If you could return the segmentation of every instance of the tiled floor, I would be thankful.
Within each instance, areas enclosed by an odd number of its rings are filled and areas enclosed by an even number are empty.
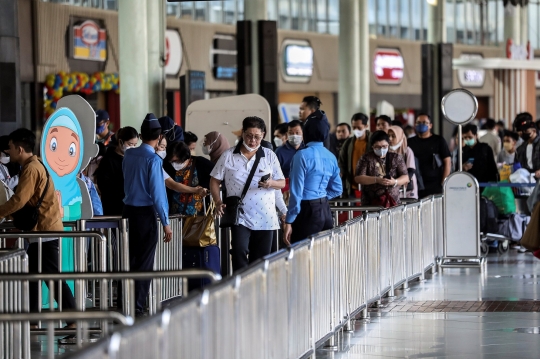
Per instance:
[[[540,309],[540,262],[529,253],[521,254],[512,251],[502,256],[490,255],[487,268],[481,275],[477,269],[445,269],[443,273],[423,282],[413,284],[408,292],[400,292],[393,302],[387,303],[386,307],[371,311],[371,322],[367,324],[357,321],[354,333],[340,335],[338,343],[339,352],[331,352],[321,349],[317,350],[317,359],[344,358],[353,359],[379,358],[485,358],[496,359],[503,358],[540,359],[540,313],[534,312]]]

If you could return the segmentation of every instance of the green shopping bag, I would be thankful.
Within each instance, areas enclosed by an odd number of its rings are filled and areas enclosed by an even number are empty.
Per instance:
[[[511,187],[486,187],[481,195],[494,202],[500,214],[506,215],[511,214],[516,212],[516,208],[514,195]],[[499,183],[506,183],[509,181],[502,181]]]

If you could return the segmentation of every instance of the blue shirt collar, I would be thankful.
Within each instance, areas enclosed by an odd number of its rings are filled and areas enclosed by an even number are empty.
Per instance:
[[[151,153],[155,153],[155,149],[149,145],[145,143],[142,143],[140,147],[145,149],[146,150]]]
[[[305,146],[310,147],[321,147],[325,144],[323,142],[319,142],[314,141],[310,142]]]

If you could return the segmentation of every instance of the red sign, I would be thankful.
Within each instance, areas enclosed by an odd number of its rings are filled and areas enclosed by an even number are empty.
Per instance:
[[[376,82],[380,84],[388,84],[397,85],[401,83],[404,75],[404,63],[402,55],[398,49],[386,49],[380,48],[375,51],[373,66],[373,72]]]

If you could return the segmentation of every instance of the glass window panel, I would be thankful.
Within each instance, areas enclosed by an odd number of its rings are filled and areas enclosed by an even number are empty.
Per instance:
[[[237,10],[238,8],[237,15],[237,21],[241,21],[244,20],[244,0],[236,0],[237,2]]]
[[[198,20],[206,21],[207,19],[207,2],[195,2],[195,19]]]
[[[209,1],[208,4],[209,6],[206,8],[210,11],[207,15],[207,19],[206,21],[213,23],[222,23],[222,16],[223,14],[222,3],[220,0],[218,1]]]
[[[454,1],[455,0],[447,0],[446,3],[445,15],[447,32],[447,41],[451,43],[455,43],[455,32],[454,34],[455,26]]]
[[[276,12],[276,8],[277,0],[267,0],[267,8],[268,20],[270,20],[274,21],[278,20],[278,16]]]
[[[399,11],[399,15],[400,19],[399,23],[400,27],[398,36],[401,38],[407,39],[410,37],[409,30],[410,20],[410,16],[409,1],[407,0],[400,0],[399,3],[400,6]]]
[[[339,35],[339,22],[337,21],[330,21],[329,24],[329,33],[333,35]]]
[[[386,5],[386,0],[378,0],[377,3],[377,35],[385,36],[389,36],[388,35],[386,31],[387,19],[387,12],[388,10]]]
[[[456,2],[455,14],[456,20],[456,28],[457,32],[456,37],[456,42],[459,43],[465,43],[465,4],[462,2]]]
[[[470,1],[469,0],[465,0],[465,16],[466,26],[465,43],[468,44],[473,44],[474,42],[474,24],[473,7]]]
[[[429,24],[428,16],[429,18],[428,9],[429,11],[428,6],[431,6],[426,2],[428,1],[421,1],[422,20],[421,39],[422,40],[427,40],[428,22]]]
[[[290,12],[289,1],[287,0],[279,0],[279,22],[280,28],[285,29],[290,29],[291,24],[290,23]]]
[[[298,2],[301,0],[289,0],[291,7],[290,15],[291,17],[291,29],[295,30],[299,30],[299,6]]]
[[[226,0],[228,1],[224,1],[224,9],[223,7],[224,15],[224,23],[229,24],[235,24],[236,22],[236,1],[234,0]]]
[[[328,6],[329,6],[328,10],[328,14],[329,20],[334,21],[338,21],[339,19],[339,0],[328,0]]]
[[[414,40],[419,40],[421,39],[422,23],[421,19],[422,3],[426,0],[412,0],[412,5],[411,9],[413,16],[413,21],[412,25],[414,34],[413,39]]]
[[[369,30],[369,34],[372,35],[376,36],[377,32],[376,25],[376,11],[377,7],[376,2],[378,0],[369,0],[368,3],[368,16]]]
[[[193,2],[182,2],[184,3],[180,3],[181,9],[181,17],[194,18],[193,9]]]
[[[497,36],[496,32],[497,30],[497,26],[505,26],[502,24],[497,24],[497,1],[489,1],[487,9],[488,12],[486,28],[485,27],[486,35],[486,40],[489,44],[493,45],[497,45]]]
[[[105,8],[106,9],[113,10],[117,10],[118,8],[118,4],[117,0],[104,0]]]
[[[392,37],[399,37],[398,26],[399,23],[398,18],[399,5],[398,2],[404,2],[401,0],[387,0],[388,4],[388,11],[387,15],[389,27],[389,36]]]
[[[530,3],[528,7],[528,25],[529,31],[528,35],[530,43],[533,48],[538,47],[539,37],[538,30],[539,32],[538,23],[538,4]]]

